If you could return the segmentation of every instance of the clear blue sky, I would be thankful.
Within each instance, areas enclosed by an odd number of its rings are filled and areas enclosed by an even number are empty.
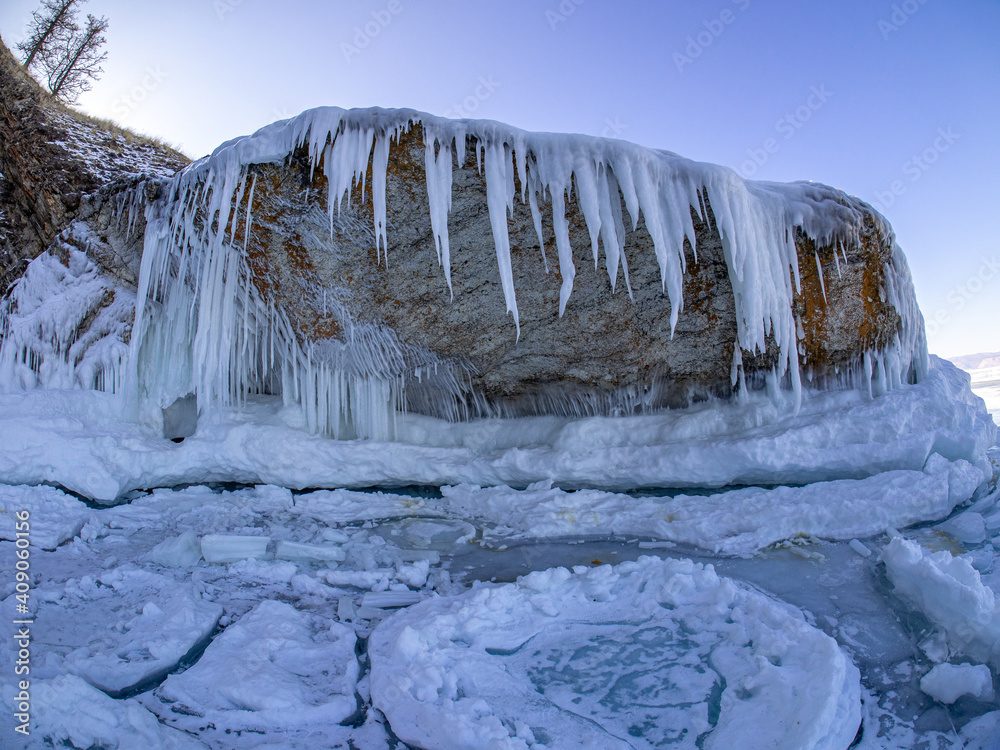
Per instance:
[[[80,102],[85,110],[160,137],[196,158],[232,137],[318,105],[412,107],[438,114],[498,119],[525,129],[603,134],[733,167],[755,178],[782,181],[806,179],[832,184],[875,204],[889,218],[908,257],[929,330],[932,351],[945,355],[1000,350],[1000,242],[992,225],[1000,211],[997,169],[1000,165],[1000,3],[995,0],[713,0],[709,2],[601,0],[285,0],[173,0],[169,3],[129,0],[89,0],[83,11],[110,17],[106,74]],[[2,0],[0,30],[9,45],[19,40],[36,0]]]

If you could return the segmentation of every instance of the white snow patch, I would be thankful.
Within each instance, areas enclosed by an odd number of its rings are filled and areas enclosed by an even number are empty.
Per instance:
[[[95,515],[85,504],[57,489],[45,486],[19,486],[15,487],[0,485],[0,539],[13,541],[17,539],[16,514],[23,512],[29,513],[27,520],[30,527],[29,539],[31,546],[50,551],[79,534],[82,528]]]
[[[944,663],[935,665],[920,681],[921,690],[939,702],[950,704],[967,694],[980,701],[992,701],[994,697],[993,678],[989,668],[984,665],[961,664],[957,665]]]

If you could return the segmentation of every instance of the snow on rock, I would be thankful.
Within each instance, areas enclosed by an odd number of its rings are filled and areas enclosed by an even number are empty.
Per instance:
[[[27,520],[30,526],[30,545],[36,548],[52,550],[78,535],[83,527],[95,515],[85,504],[55,488],[46,486],[16,486],[0,485],[0,539],[13,541],[17,539],[15,514],[26,511],[29,515]]]
[[[414,415],[399,418],[396,442],[331,440],[305,433],[296,409],[283,408],[272,397],[249,401],[243,408],[199,423],[199,432],[178,445],[163,438],[158,430],[124,422],[120,397],[93,392],[34,391],[0,398],[0,481],[12,484],[57,483],[92,498],[109,502],[134,489],[224,481],[298,488],[469,484],[523,486],[546,479],[563,488],[714,487],[736,484],[794,484],[866,477],[895,470],[922,471],[932,454],[973,464],[984,481],[993,475],[985,453],[996,441],[996,426],[969,389],[968,379],[950,363],[938,361],[922,382],[872,399],[855,391],[808,394],[796,415],[765,398],[748,398],[746,403],[710,402],[648,416],[624,417],[490,419],[458,424]]]
[[[65,746],[86,750],[99,747],[108,750],[133,750],[140,748],[163,750],[204,750],[207,746],[190,735],[162,725],[154,715],[134,700],[114,700],[75,675],[63,675],[50,680],[32,681],[33,714],[32,735],[43,739],[57,747]]]
[[[168,677],[145,702],[165,723],[225,742],[231,732],[235,738],[242,732],[265,732],[270,736],[307,730],[319,726],[335,726],[357,711],[355,691],[359,673],[353,630],[323,616],[305,613],[279,601],[265,600],[215,638],[197,663],[188,670]],[[280,741],[283,748],[293,745],[291,741]]]
[[[506,585],[478,585],[466,594],[426,600],[378,624],[369,641],[372,699],[400,738],[417,746],[441,748],[651,748],[665,741],[713,748],[754,747],[843,750],[853,741],[861,719],[859,673],[833,640],[806,623],[800,612],[715,574],[714,569],[687,561],[645,557],[616,567],[555,569],[530,574]]]
[[[802,536],[841,540],[878,535],[890,527],[905,527],[922,520],[942,518],[960,501],[970,496],[982,478],[978,470],[963,460],[953,464],[934,454],[923,471],[890,471],[861,480],[818,482],[800,487],[746,488],[706,496],[634,497],[591,490],[568,492],[542,484],[520,492],[506,487],[482,488],[468,485],[441,488],[448,508],[455,513],[499,525],[489,533],[500,538],[529,539],[577,535],[616,535],[652,537],[695,545],[723,555],[751,555],[775,542]]]
[[[51,253],[43,253],[31,262],[8,296],[0,304],[0,392],[39,388],[56,389],[92,389],[114,393],[121,391],[136,300],[134,294],[110,282],[84,253],[64,242],[61,247],[66,256],[65,263]]]
[[[623,254],[627,222],[635,230],[641,217],[653,241],[661,288],[669,296],[671,333],[683,306],[684,242],[697,251],[692,211],[704,222],[711,203],[737,308],[735,351],[764,352],[769,335],[778,349],[773,379],[788,377],[796,407],[802,394],[793,297],[800,284],[795,237],[800,230],[825,248],[856,245],[865,222],[874,219],[885,238],[892,234],[882,218],[841,192],[813,183],[750,183],[731,169],[689,161],[669,152],[647,149],[620,141],[582,136],[529,133],[492,121],[448,120],[411,110],[345,110],[327,106],[229,142],[177,175],[167,189],[168,197],[149,208],[132,356],[133,393],[155,410],[193,391],[205,412],[242,401],[246,394],[279,390],[300,407],[310,430],[329,435],[354,434],[384,440],[392,434],[405,387],[405,346],[381,329],[351,328],[344,345],[324,348],[299,342],[286,316],[254,286],[246,255],[257,176],[249,166],[280,162],[304,147],[313,172],[321,167],[327,183],[330,226],[354,186],[363,186],[371,160],[375,251],[386,250],[386,173],[390,143],[417,124],[423,129],[430,216],[438,257],[450,290],[451,251],[448,232],[454,154],[460,167],[466,162],[467,137],[473,140],[476,162],[485,178],[488,208],[504,302],[519,336],[520,325],[508,226],[519,180],[521,202],[531,205],[536,229],[542,229],[537,205],[548,195],[552,202],[561,286],[557,311],[562,315],[572,293],[575,274],[566,226],[565,198],[575,194],[589,231],[596,266],[601,243],[612,288],[621,268],[629,282]],[[895,247],[881,292],[900,315],[899,331],[880,351],[858,352],[865,390],[885,391],[922,378],[928,365],[923,327],[903,254]],[[460,371],[440,380],[459,394]],[[419,366],[428,376],[438,368],[433,357]],[[733,386],[740,377],[742,359],[733,361]]]
[[[994,697],[993,678],[989,668],[983,664],[978,665],[962,664],[956,665],[944,663],[936,665],[920,679],[921,690],[939,702],[951,704],[963,696],[968,695],[982,701],[992,701]]]
[[[38,639],[48,643],[43,663],[36,668],[43,676],[68,672],[77,675],[112,696],[117,697],[153,683],[177,667],[180,661],[203,645],[215,628],[222,613],[222,607],[203,598],[190,584],[180,583],[168,577],[126,565],[92,577],[88,576],[67,582],[58,597],[48,596],[39,607],[36,629]]]
[[[916,543],[897,536],[882,550],[882,558],[888,578],[894,585],[897,594],[920,611],[947,635],[952,654],[959,654],[1000,669],[1000,613],[994,592],[982,583],[979,573],[965,557],[954,557],[949,551],[930,552]]]

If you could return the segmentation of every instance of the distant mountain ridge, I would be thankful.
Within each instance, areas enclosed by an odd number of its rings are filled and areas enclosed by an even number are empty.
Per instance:
[[[964,355],[956,357],[946,358],[951,362],[960,368],[967,371],[978,369],[994,367],[1000,367],[1000,352],[993,352],[989,353],[981,353]]]

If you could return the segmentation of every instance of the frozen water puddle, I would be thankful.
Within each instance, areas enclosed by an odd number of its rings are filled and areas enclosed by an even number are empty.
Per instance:
[[[531,574],[507,585],[479,585],[464,594],[427,600],[381,623],[369,640],[372,703],[386,715],[394,732],[407,743],[434,748],[566,748],[739,747],[752,735],[760,747],[843,750],[853,742],[861,722],[860,674],[833,639],[806,623],[799,612],[692,561],[645,557],[616,566],[557,568]]]

